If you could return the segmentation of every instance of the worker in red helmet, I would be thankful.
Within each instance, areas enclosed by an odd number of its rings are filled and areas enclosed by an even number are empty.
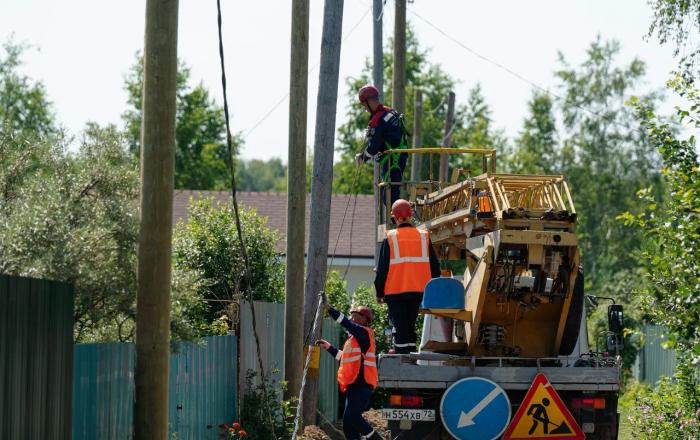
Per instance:
[[[387,231],[380,251],[374,284],[378,303],[384,302],[388,305],[389,316],[395,329],[394,342],[395,353],[406,354],[416,350],[416,322],[425,286],[430,279],[440,277],[440,263],[431,243],[428,231],[414,227],[412,221],[413,211],[409,201],[399,199],[393,203],[391,211],[392,218],[397,227]]]
[[[340,351],[325,340],[321,339],[315,342],[340,361],[337,377],[341,392],[346,394],[345,410],[343,416],[343,429],[346,439],[364,439],[377,440],[382,438],[363,417],[362,413],[368,409],[372,390],[377,387],[378,378],[374,332],[370,327],[373,317],[371,310],[365,306],[358,306],[350,309],[350,319],[327,303],[323,304],[331,317],[348,331],[349,337]]]
[[[360,153],[356,155],[356,160],[359,166],[372,158],[380,164],[383,182],[401,183],[408,156],[406,153],[398,154],[388,154],[389,151],[408,147],[406,130],[404,124],[404,116],[394,109],[384,105],[380,102],[378,89],[371,85],[366,85],[358,91],[358,99],[365,109],[371,115],[366,134],[365,149]],[[400,197],[400,185],[391,185],[391,204]],[[382,201],[386,200],[382,194]]]

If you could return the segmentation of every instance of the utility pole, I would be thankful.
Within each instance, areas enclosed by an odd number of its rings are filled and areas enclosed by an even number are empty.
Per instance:
[[[400,113],[405,113],[405,97],[406,75],[406,65],[405,61],[406,51],[406,0],[395,0],[395,7],[394,47],[393,50],[394,61],[393,82],[393,107]]]
[[[417,89],[415,92],[415,97],[414,120],[413,132],[414,148],[422,148],[422,91]],[[412,154],[411,181],[416,182],[421,180],[422,158],[422,154]]]
[[[318,326],[315,333],[311,333],[318,303],[319,293],[325,289],[329,240],[329,231],[336,116],[343,13],[343,0],[325,0],[321,50],[321,58],[314,145],[314,157],[311,199],[310,233],[308,251],[308,275],[305,290],[304,325],[306,335],[310,333],[309,350],[320,335],[321,325]],[[303,415],[304,425],[314,424],[316,419],[318,380],[318,374],[309,374],[305,383],[303,402]]]
[[[308,66],[309,0],[293,0],[292,7],[290,85],[289,119],[287,221],[285,304],[285,378],[287,382],[286,399],[298,396],[301,384],[303,365],[303,348],[304,271],[305,267],[304,254],[306,182],[306,138],[307,116]]]
[[[383,39],[382,35],[383,31],[383,5],[382,0],[373,0],[373,80],[374,86],[378,89],[380,102],[384,102],[383,97],[383,71],[384,67],[383,60]],[[374,238],[375,236],[375,252],[374,257],[375,267],[378,261],[381,244],[378,239],[378,225],[382,223],[381,212],[379,208],[380,200],[379,201],[380,194],[378,189],[380,172],[379,165],[376,161],[373,161],[374,181],[374,197],[375,219]]]
[[[445,133],[442,146],[446,148],[449,148],[451,144],[452,132],[454,122],[455,100],[455,93],[449,91],[447,117],[446,115]],[[439,182],[446,182],[449,177],[448,174],[448,155],[445,153],[440,154]]]
[[[178,0],[147,0],[146,7],[141,139],[141,178],[140,201],[141,215],[138,254],[136,331],[135,409],[134,430],[136,440],[164,440],[168,438],[168,390],[169,368],[172,214],[173,201],[176,98],[178,8]]]

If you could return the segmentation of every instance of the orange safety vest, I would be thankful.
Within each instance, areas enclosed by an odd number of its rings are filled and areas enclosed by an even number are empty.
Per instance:
[[[408,292],[423,292],[427,283],[432,279],[431,273],[429,253],[430,240],[428,231],[418,229],[414,227],[395,228],[387,232],[387,236],[390,252],[390,264],[384,290],[385,295],[398,294]]]
[[[340,365],[337,376],[341,392],[345,392],[348,386],[354,383],[359,373],[361,362],[363,363],[363,375],[366,383],[376,388],[378,380],[378,374],[375,353],[375,341],[373,331],[368,327],[364,327],[368,332],[370,343],[369,349],[363,354],[356,338],[351,335],[345,343],[340,358]]]

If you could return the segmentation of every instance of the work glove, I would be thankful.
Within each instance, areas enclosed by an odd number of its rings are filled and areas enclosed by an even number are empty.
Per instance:
[[[363,165],[365,162],[365,154],[363,153],[358,153],[355,157],[355,161],[357,166],[359,167]]]

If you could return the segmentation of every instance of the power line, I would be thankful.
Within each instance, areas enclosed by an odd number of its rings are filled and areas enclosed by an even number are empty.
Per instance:
[[[409,10],[410,13],[423,22],[471,54],[488,63],[493,65],[545,94],[562,101],[566,99],[556,93],[551,91],[528,79],[522,75],[506,66],[485,56],[471,48],[459,40],[447,33],[439,27],[413,10]],[[604,116],[597,112],[588,108],[582,106],[572,101],[571,105],[598,118],[603,118]],[[623,127],[619,122],[611,121],[613,126]]]
[[[252,132],[256,129],[270,117],[277,109],[281,105],[289,98],[289,93],[287,93],[279,99],[263,116],[263,117],[254,124],[243,136],[243,140],[247,139]],[[369,7],[356,23],[349,29],[346,35],[342,38],[341,42],[345,42],[354,32],[364,20],[368,15],[371,11],[371,7]],[[311,69],[310,72],[314,72],[320,65],[320,58],[316,63]]]

